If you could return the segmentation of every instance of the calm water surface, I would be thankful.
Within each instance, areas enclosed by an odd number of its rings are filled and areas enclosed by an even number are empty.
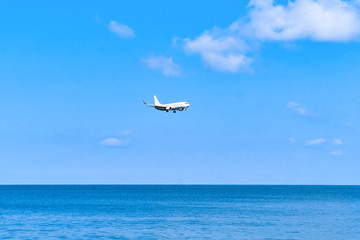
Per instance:
[[[355,239],[360,240],[360,186],[233,186],[155,185],[132,185],[128,186],[118,185],[74,185],[60,186],[0,186],[0,239],[193,239]]]

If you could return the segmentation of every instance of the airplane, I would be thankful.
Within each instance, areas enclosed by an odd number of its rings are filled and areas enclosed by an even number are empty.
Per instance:
[[[189,103],[185,102],[181,102],[166,104],[161,104],[158,100],[155,94],[154,96],[154,103],[156,104],[150,104],[146,103],[143,99],[143,103],[148,106],[151,107],[153,107],[158,110],[169,112],[169,110],[173,111],[175,114],[177,110],[180,111],[186,110],[190,105]]]

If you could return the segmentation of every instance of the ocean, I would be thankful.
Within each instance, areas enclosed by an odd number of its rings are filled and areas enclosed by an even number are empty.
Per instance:
[[[360,240],[360,186],[297,186],[243,185],[2,185],[0,189],[0,239],[268,239],[323,239]]]

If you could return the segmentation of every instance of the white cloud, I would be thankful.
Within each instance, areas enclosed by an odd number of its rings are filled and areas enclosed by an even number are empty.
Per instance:
[[[246,49],[246,45],[240,41],[242,39],[237,39],[230,35],[228,36],[222,36],[221,30],[215,29],[219,34],[208,32],[209,31],[204,32],[201,36],[192,41],[189,39],[184,40],[186,44],[184,49],[190,52],[223,52],[237,50],[242,51]]]
[[[323,143],[326,142],[326,139],[320,138],[316,139],[314,139],[305,141],[305,145],[318,145]]]
[[[330,41],[337,42],[354,40],[360,35],[360,18],[359,3],[353,0],[348,1],[336,0],[304,0],[288,1],[287,5],[274,4],[274,0],[251,0],[248,6],[249,10],[246,17],[232,23],[229,27],[224,29],[214,28],[210,31],[205,31],[199,36],[192,39],[188,38],[184,39],[184,51],[190,54],[199,54],[204,62],[210,67],[216,70],[228,72],[236,72],[248,69],[253,59],[247,55],[256,50],[255,46],[264,41],[293,41],[301,39],[308,39],[318,41]],[[302,108],[297,108],[299,114],[306,115],[306,110]]]
[[[287,140],[291,143],[297,142],[296,141],[296,139],[294,138],[290,138]]]
[[[294,102],[289,102],[287,106],[287,107],[293,111],[297,114],[302,115],[309,115],[308,111],[298,103]]]
[[[178,44],[178,43],[181,39],[177,36],[173,38],[172,41],[172,47],[176,47]]]
[[[330,154],[336,156],[343,155],[343,154],[342,150],[338,150],[330,152]]]
[[[253,0],[248,4],[251,8],[249,15],[250,19],[249,26],[252,36],[261,40],[285,40],[310,39],[318,41],[347,41],[352,39],[360,33],[360,19],[359,10],[354,1],[328,0],[305,0],[289,1],[287,6],[279,5],[274,5],[273,0]]]
[[[333,144],[336,145],[342,145],[343,143],[344,142],[340,139],[334,139]]]
[[[239,38],[230,35],[228,36],[221,36],[223,35],[215,32],[222,32],[216,28],[212,33],[207,31],[197,38],[193,40],[188,39],[184,39],[185,44],[184,47],[185,51],[190,54],[196,53],[201,55],[203,61],[209,65],[212,68],[216,70],[228,72],[235,72],[247,69],[252,59],[248,57],[243,53],[247,50],[247,45]]]
[[[202,58],[211,68],[222,71],[227,72],[236,72],[242,69],[246,69],[249,65],[251,61],[251,59],[242,54],[227,54],[212,52],[204,52],[200,54],[202,54]]]
[[[124,38],[131,38],[135,36],[135,34],[133,30],[129,27],[126,25],[117,23],[116,21],[110,21],[110,23],[108,27],[110,31],[118,35],[119,37]]]
[[[347,127],[352,127],[353,125],[353,123],[351,122],[348,122],[344,123],[344,126]]]
[[[101,21],[98,14],[96,14],[94,20],[99,23]]]
[[[101,145],[106,146],[122,146],[127,144],[129,142],[126,140],[120,140],[116,138],[107,138],[100,142]]]
[[[127,129],[127,130],[120,132],[119,135],[124,136],[130,135],[132,132],[132,130],[131,129]]]
[[[163,56],[159,56],[157,57],[152,57],[144,58],[143,60],[149,68],[156,70],[159,70],[163,75],[168,76],[178,76],[180,73],[180,66],[174,63],[171,57],[169,58],[167,58]]]

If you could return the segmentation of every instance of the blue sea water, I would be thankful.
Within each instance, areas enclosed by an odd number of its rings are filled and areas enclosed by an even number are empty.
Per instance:
[[[360,239],[360,186],[297,186],[195,185],[69,185],[59,186],[36,185],[32,186],[0,186],[0,239],[270,239]]]

